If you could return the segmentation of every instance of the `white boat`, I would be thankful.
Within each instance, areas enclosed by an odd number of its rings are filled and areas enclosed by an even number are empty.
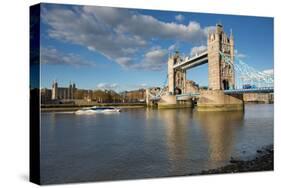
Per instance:
[[[83,108],[79,110],[76,111],[75,114],[88,114],[103,113],[113,113],[120,112],[121,110],[120,108],[110,107],[102,107],[92,106],[94,107],[87,108]]]

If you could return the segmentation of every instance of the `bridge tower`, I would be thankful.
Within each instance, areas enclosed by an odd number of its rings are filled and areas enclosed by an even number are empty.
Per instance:
[[[185,91],[186,77],[186,71],[181,69],[174,69],[173,67],[177,62],[181,61],[181,59],[178,51],[176,51],[173,55],[169,57],[168,62],[168,89],[169,93],[173,95],[176,94],[180,94],[184,92]]]
[[[227,35],[223,30],[223,26],[221,24],[217,24],[216,27],[215,31],[208,34],[207,47],[208,45],[208,81],[209,89],[214,90],[225,90],[230,89],[235,87],[235,83],[234,70],[233,66],[230,65],[223,61],[222,56],[221,58],[220,52],[225,56],[226,56],[231,59],[232,63],[234,63],[234,39],[232,33],[232,31],[229,37]]]

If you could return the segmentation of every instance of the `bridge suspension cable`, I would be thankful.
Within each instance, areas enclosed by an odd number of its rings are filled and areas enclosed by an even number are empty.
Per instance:
[[[158,99],[159,98],[164,94],[165,90],[167,87],[166,88],[168,78],[168,74],[167,74],[163,83],[162,88],[161,86],[160,91],[154,94],[153,94],[149,92],[150,97],[153,99]]]
[[[164,90],[165,90],[168,78],[168,73],[165,78],[165,81],[164,81],[161,89],[159,93],[159,97],[162,95]]]
[[[273,87],[274,81],[273,75],[260,71],[259,71],[252,67],[247,64],[237,57],[235,57],[235,63],[232,62],[229,55],[220,52],[220,54],[223,60],[228,64],[234,68],[236,81],[236,89],[242,89],[246,87],[255,88],[269,87]]]

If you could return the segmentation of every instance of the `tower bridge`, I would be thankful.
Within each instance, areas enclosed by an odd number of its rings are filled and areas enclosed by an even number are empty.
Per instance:
[[[174,107],[191,107],[194,100],[197,100],[198,110],[243,110],[244,106],[243,93],[273,93],[273,77],[262,72],[257,71],[240,60],[236,61],[234,51],[234,38],[231,31],[229,36],[225,33],[221,24],[217,24],[215,31],[208,34],[207,41],[207,49],[191,57],[181,57],[178,51],[168,58],[168,67],[167,84],[156,94],[152,94],[148,88],[147,91],[147,104],[157,103],[159,107],[167,108]],[[204,64],[208,64],[208,89],[200,89],[195,87],[194,85],[190,86],[190,84],[186,78],[188,76],[185,71]]]

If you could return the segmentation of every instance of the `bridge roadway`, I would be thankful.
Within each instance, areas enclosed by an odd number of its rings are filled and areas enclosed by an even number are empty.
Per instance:
[[[203,64],[208,63],[208,51],[205,51],[201,53],[189,58],[188,57],[182,61],[178,63],[177,63],[172,67],[175,69],[179,68],[185,70],[191,69],[192,68]]]
[[[224,91],[225,94],[235,94],[250,93],[273,93],[274,91],[274,87],[259,87],[261,88],[257,88],[241,89],[225,90]]]
[[[261,87],[263,88],[258,88],[242,89],[238,89],[224,90],[224,93],[227,94],[235,94],[252,93],[273,93],[274,91],[274,87]],[[181,100],[181,98],[190,97],[200,97],[200,93],[188,93],[184,94],[176,95],[177,100]],[[152,97],[151,100],[157,101],[160,100],[161,97],[159,96],[154,96],[156,97]]]

